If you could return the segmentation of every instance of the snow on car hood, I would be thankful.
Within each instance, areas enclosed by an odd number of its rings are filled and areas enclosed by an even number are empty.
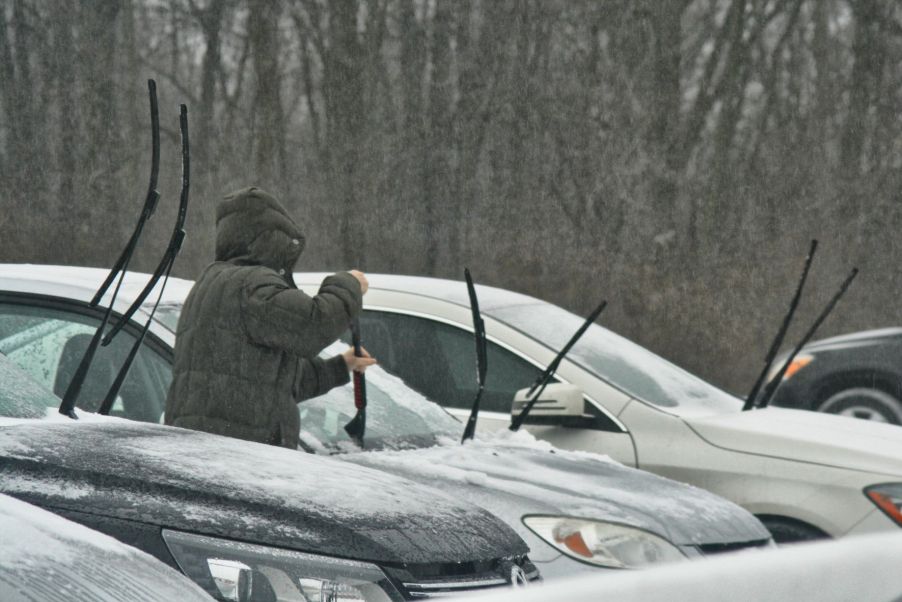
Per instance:
[[[72,511],[90,512],[212,535],[330,555],[385,562],[422,563],[485,559],[525,554],[526,546],[509,527],[485,511],[397,477],[324,457],[187,430],[115,419],[61,422],[26,420],[0,427],[0,491],[46,506]]]
[[[455,494],[484,507],[523,529],[521,518],[529,513],[577,517],[625,524],[656,533],[679,545],[693,545],[767,540],[770,535],[757,519],[736,504],[703,490],[621,465],[603,456],[588,453],[559,450],[523,431],[517,433],[502,432],[461,445],[455,441],[425,449],[353,453],[340,456],[351,462],[382,469]]]
[[[191,581],[153,557],[123,544],[112,538],[26,503],[0,494],[0,579],[0,593],[4,599],[21,599],[60,602],[73,600],[169,602],[174,599],[187,602],[209,601],[209,597]]]
[[[902,534],[893,533],[815,543],[801,544],[768,550],[733,554],[696,563],[680,563],[639,571],[619,571],[547,583],[542,586],[468,597],[469,602],[543,602],[550,599],[571,602],[615,601],[620,602],[746,602],[844,602],[852,601],[895,602],[902,600],[902,573],[898,567],[902,551]]]
[[[701,418],[685,419],[690,427],[709,443],[726,449],[885,475],[902,476],[902,428],[892,425],[815,412],[769,407],[764,409]]]

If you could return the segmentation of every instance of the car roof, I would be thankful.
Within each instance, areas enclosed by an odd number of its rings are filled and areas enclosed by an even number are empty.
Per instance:
[[[0,290],[5,291],[24,292],[75,299],[87,302],[91,300],[108,273],[109,269],[75,266],[24,264],[0,264]],[[150,274],[130,271],[126,275],[117,300],[116,309],[124,309],[140,292],[151,278]],[[191,281],[170,277],[166,286],[161,303],[177,303],[182,302],[193,284]],[[145,304],[155,304],[159,291],[159,283],[147,298]],[[102,303],[106,303],[115,288],[115,284],[110,288]]]
[[[469,308],[470,304],[466,284],[462,281],[429,277],[402,275],[374,274],[366,273],[370,288],[382,290],[399,292],[443,300]],[[476,284],[480,309],[490,314],[493,310],[515,306],[532,305],[547,305],[546,301],[524,294],[490,286]],[[295,282],[300,286],[316,285],[331,274],[326,272],[302,272],[294,274]]]
[[[108,273],[108,269],[78,266],[31,264],[0,264],[0,290],[36,293],[90,301]],[[402,275],[375,274],[367,273],[370,288],[404,293],[443,300],[465,307],[470,307],[465,282],[448,279]],[[481,309],[489,313],[494,309],[516,306],[543,304],[547,302],[524,294],[485,285],[476,285]],[[150,275],[146,273],[129,271],[123,283],[117,307],[134,299],[150,279]],[[192,281],[170,276],[161,303],[182,303],[193,285]],[[318,285],[331,272],[299,272],[294,275],[298,286]],[[157,287],[148,297],[147,303],[154,303],[159,290]]]

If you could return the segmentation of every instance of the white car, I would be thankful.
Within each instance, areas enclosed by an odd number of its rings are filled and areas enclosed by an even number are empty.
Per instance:
[[[544,602],[548,600],[564,600],[571,602],[615,601],[620,602],[793,602],[902,602],[902,572],[898,568],[898,560],[902,555],[902,534],[881,534],[838,541],[817,542],[754,553],[743,553],[692,564],[664,566],[641,572],[625,572],[603,578],[585,576],[529,589],[513,590],[500,594],[470,596],[465,599],[472,602]]]
[[[444,490],[459,499],[483,506],[518,532],[531,548],[530,558],[547,578],[608,568],[636,568],[725,552],[773,545],[769,533],[759,521],[736,505],[710,493],[613,462],[594,454],[559,451],[529,435],[458,444],[464,426],[436,405],[377,367],[368,371],[367,450],[412,450],[343,454],[341,458]],[[98,269],[45,266],[1,266],[0,271],[0,349],[34,377],[61,395],[84,348],[83,341],[96,327],[97,312],[84,306],[106,273]],[[172,278],[144,349],[139,355],[112,411],[119,416],[153,422],[161,419],[178,314],[192,283]],[[354,414],[353,390],[347,386],[299,405],[302,428],[301,442],[308,450],[326,454],[359,451],[342,428]],[[91,373],[82,390],[81,407],[88,409],[106,390],[128,346],[118,355],[102,348],[98,360],[105,373]],[[130,273],[121,291],[119,308],[126,307],[148,276]]]
[[[623,463],[704,488],[736,502],[760,518],[780,542],[882,531],[897,531],[902,524],[902,428],[804,411],[775,408],[742,412],[742,401],[595,323],[556,370],[558,385],[549,388],[526,422],[528,431],[560,448],[603,453]],[[401,377],[407,384],[462,418],[468,415],[476,389],[472,317],[465,284],[461,281],[370,274],[361,327],[364,346],[391,372]],[[476,287],[488,337],[488,377],[479,422],[482,432],[508,428],[515,393],[529,386],[583,322],[583,318],[539,299],[496,288]],[[325,274],[294,274],[298,286],[312,292]]]

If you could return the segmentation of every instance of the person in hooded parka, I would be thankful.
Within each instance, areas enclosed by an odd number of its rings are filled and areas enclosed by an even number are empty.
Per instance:
[[[337,273],[326,278],[313,298],[296,288],[291,273],[306,244],[302,232],[276,198],[260,189],[253,187],[230,193],[216,209],[216,261],[205,268],[186,299],[177,327],[173,376],[165,408],[165,424],[297,449],[300,426],[296,403],[324,393],[349,381],[350,370],[362,370],[376,362],[371,357],[356,358],[352,349],[326,360],[316,356],[347,329],[362,309],[362,297],[368,287],[365,276],[357,270]]]

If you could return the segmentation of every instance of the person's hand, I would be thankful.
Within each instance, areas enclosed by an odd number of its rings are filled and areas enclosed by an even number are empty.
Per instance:
[[[377,364],[377,360],[371,357],[369,353],[364,348],[360,348],[363,354],[363,357],[359,357],[355,356],[354,348],[351,347],[341,354],[349,370],[363,373],[367,367]]]
[[[368,281],[365,275],[361,272],[355,269],[349,271],[349,273],[357,279],[360,285],[362,294],[366,293],[368,289]]]

